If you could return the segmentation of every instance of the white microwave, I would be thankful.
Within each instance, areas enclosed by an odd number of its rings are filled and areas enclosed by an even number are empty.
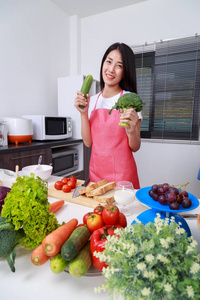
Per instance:
[[[31,119],[32,120],[33,130],[33,140],[57,140],[64,139],[72,137],[72,121],[71,117],[52,116],[38,115],[23,115],[22,117],[27,119]]]

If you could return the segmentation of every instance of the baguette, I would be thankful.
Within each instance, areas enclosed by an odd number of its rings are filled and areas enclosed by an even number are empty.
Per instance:
[[[92,198],[100,203],[106,203],[110,204],[114,202],[114,190],[110,190],[105,193],[101,195],[96,196],[92,196],[94,197]]]
[[[116,183],[114,182],[110,182],[106,184],[95,189],[88,193],[88,196],[94,196],[92,197],[104,194],[108,191],[114,189],[116,185]]]
[[[91,192],[93,190],[97,188],[106,184],[107,183],[108,183],[107,179],[104,179],[100,181],[95,183],[90,183],[85,187],[79,190],[79,194],[86,194],[87,197],[87,194]]]

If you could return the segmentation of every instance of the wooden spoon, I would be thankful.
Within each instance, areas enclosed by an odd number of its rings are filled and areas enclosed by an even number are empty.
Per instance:
[[[17,180],[18,175],[19,167],[20,166],[16,165],[15,170],[15,177]]]

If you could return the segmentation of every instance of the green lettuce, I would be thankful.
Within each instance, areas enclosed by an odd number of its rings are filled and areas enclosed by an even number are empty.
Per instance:
[[[13,223],[15,230],[23,229],[25,235],[21,241],[21,245],[28,249],[33,249],[40,245],[43,241],[44,237],[60,226],[56,218],[55,214],[49,213],[49,209],[50,205],[48,201],[48,183],[40,178],[39,177],[35,178],[33,173],[29,176],[18,177],[16,182],[12,186],[11,191],[7,195],[4,201],[4,204],[2,209],[1,216],[7,218],[7,221]]]

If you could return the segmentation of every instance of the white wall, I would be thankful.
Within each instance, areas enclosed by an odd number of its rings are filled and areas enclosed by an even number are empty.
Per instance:
[[[82,48],[81,67],[82,74],[92,74],[97,79],[99,79],[99,70],[102,57],[108,46],[115,42],[123,42],[132,45],[142,44],[146,42],[151,42],[188,36],[200,33],[200,17],[199,19],[200,4],[200,0],[148,0],[137,4],[86,18],[81,19],[81,44]],[[134,155],[137,163],[140,180],[142,187],[151,185],[154,183],[168,182],[172,184],[182,184],[190,181],[187,190],[200,198],[200,181],[197,180],[197,176],[200,165],[200,145],[150,142],[142,141],[141,149]]]
[[[7,117],[20,117],[24,114],[57,114],[57,78],[64,76],[69,75],[69,16],[48,0],[0,0],[0,98],[0,116]]]

